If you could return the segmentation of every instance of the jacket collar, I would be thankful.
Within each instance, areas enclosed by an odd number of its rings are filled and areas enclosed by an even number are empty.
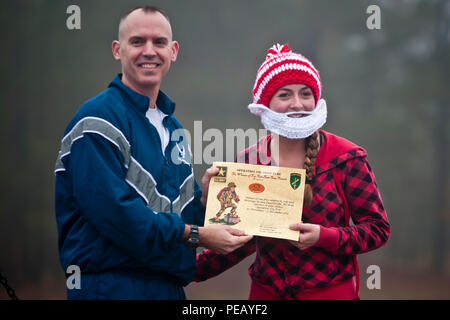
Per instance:
[[[145,114],[147,112],[150,102],[150,98],[141,94],[136,92],[125,85],[122,81],[122,75],[120,72],[113,80],[108,87],[114,87],[118,89],[128,97],[134,107],[135,107],[140,111]],[[173,115],[175,108],[175,103],[170,100],[166,94],[160,90],[157,97],[156,104],[160,110],[164,113],[168,115]]]
[[[366,157],[367,155],[366,151],[361,147],[346,139],[330,133],[324,130],[319,130],[322,135],[323,135],[324,139],[316,159],[315,166],[315,173],[318,174],[330,170],[351,159],[358,157]]]

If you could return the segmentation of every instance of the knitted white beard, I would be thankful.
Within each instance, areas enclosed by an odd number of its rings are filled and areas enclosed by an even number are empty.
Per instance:
[[[320,99],[316,107],[313,112],[304,111],[284,113],[278,113],[261,104],[250,104],[248,107],[251,113],[256,115],[261,116],[261,121],[265,128],[270,131],[290,139],[302,139],[310,136],[325,124],[327,115],[327,108],[325,100]],[[288,116],[294,114],[305,114],[305,117],[293,118]]]

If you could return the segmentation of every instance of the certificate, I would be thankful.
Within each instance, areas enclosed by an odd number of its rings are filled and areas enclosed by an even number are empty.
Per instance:
[[[301,221],[306,174],[305,169],[289,168],[226,162],[214,162],[213,165],[219,169],[219,173],[211,179],[208,192],[207,205],[205,219],[205,225],[218,224],[224,224],[243,230],[248,234],[252,235],[294,240],[298,240],[299,233],[289,229],[289,225]]]

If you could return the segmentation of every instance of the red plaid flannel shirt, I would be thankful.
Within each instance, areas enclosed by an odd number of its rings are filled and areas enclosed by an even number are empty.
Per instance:
[[[233,266],[256,251],[256,259],[249,269],[249,274],[253,280],[271,286],[285,299],[294,299],[297,292],[312,288],[322,288],[357,276],[358,270],[355,255],[376,249],[386,243],[390,233],[390,227],[373,172],[366,159],[366,151],[349,141],[324,131],[320,130],[323,140],[315,165],[315,177],[312,185],[314,197],[311,206],[303,210],[302,219],[303,223],[313,223],[321,226],[320,238],[316,245],[302,251],[285,240],[265,237],[254,237],[249,243],[227,255],[222,255],[207,249],[197,256],[197,273],[193,280],[199,282],[215,276]],[[260,139],[257,144],[245,150],[238,155],[238,162],[256,164],[270,165],[270,135]],[[349,224],[350,217],[355,225]]]

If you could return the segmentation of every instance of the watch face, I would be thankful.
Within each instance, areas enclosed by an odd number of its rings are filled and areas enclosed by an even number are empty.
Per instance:
[[[191,225],[191,230],[188,238],[186,243],[188,247],[193,248],[194,248],[198,247],[199,243],[198,227],[195,225]]]
[[[198,247],[198,242],[200,241],[196,238],[189,238],[187,242],[187,243],[190,248],[194,248]]]
[[[188,241],[191,243],[196,244],[200,241],[199,240],[197,236],[192,236],[194,237],[190,237]]]

